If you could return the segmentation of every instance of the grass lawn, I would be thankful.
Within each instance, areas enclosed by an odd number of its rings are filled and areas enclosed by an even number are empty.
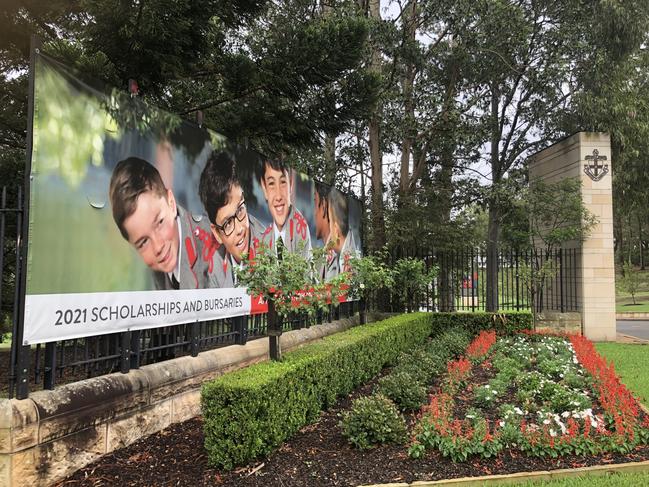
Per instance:
[[[538,482],[528,482],[515,484],[521,486],[534,487],[606,487],[610,486],[629,487],[633,487],[645,485],[649,485],[649,473],[634,473],[618,474],[612,473],[607,475],[597,476],[589,476]],[[511,483],[505,484],[499,485],[512,485]]]
[[[649,406],[649,375],[645,364],[649,363],[649,345],[609,343],[600,343],[596,345],[597,351],[602,354],[605,358],[614,362],[616,371],[621,378],[624,384],[628,386],[631,390],[645,405]]]

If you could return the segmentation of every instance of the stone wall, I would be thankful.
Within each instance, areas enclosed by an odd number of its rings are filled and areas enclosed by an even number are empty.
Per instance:
[[[200,388],[202,383],[230,371],[267,359],[268,355],[268,340],[263,338],[251,341],[244,345],[234,345],[201,353],[196,357],[184,357],[142,367],[127,374],[116,373],[61,386],[51,391],[36,391],[26,400],[0,399],[0,486],[47,485],[68,475],[105,454],[128,445],[139,439],[161,430],[174,423],[181,422],[200,415]],[[345,330],[359,322],[357,317],[286,333],[281,338],[282,350],[289,350],[330,334]]]

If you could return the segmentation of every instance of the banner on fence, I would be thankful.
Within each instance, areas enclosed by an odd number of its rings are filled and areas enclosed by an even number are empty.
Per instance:
[[[349,257],[360,253],[360,202],[355,198],[316,182],[277,159],[269,159],[251,149],[233,144],[218,134],[166,112],[149,107],[141,100],[117,89],[110,92],[87,85],[49,57],[39,53],[34,66],[34,91],[27,273],[23,344],[28,344],[243,315],[263,310],[237,284],[235,269],[242,266],[242,254],[253,254],[260,246],[311,255],[311,248],[335,243],[317,277],[326,280],[345,270]]]

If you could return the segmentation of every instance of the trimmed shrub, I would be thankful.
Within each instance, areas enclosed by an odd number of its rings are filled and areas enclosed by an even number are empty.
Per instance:
[[[344,436],[356,447],[360,449],[368,449],[375,445],[385,443],[403,443],[406,438],[406,425],[404,419],[393,402],[381,394],[376,394],[371,396],[357,398],[353,403],[351,409],[343,414],[343,418],[340,424]]]
[[[418,410],[422,404],[426,401],[427,395],[427,388],[419,381],[411,375],[405,372],[395,371],[379,380],[378,388],[378,392],[394,402],[401,411],[411,411]]]
[[[483,330],[495,329],[498,334],[503,335],[512,334],[527,329],[532,329],[532,314],[526,311],[522,312],[510,311],[512,312],[492,313],[483,312],[469,313],[454,313],[448,312],[432,313],[432,319],[433,335],[448,329],[463,328],[473,334],[476,334]]]
[[[397,364],[393,369],[392,374],[403,373],[410,375],[412,379],[417,381],[424,385],[428,385],[432,383],[433,379],[446,369],[447,357],[436,354],[429,353],[424,347],[413,351],[400,354],[397,360]]]
[[[205,444],[210,465],[220,468],[230,469],[237,465],[244,464],[260,455],[265,455],[304,425],[317,419],[319,412],[333,403],[337,396],[348,393],[378,374],[385,364],[395,359],[399,353],[420,346],[430,334],[430,314],[417,313],[394,317],[384,321],[351,329],[285,354],[282,362],[263,362],[220,377],[204,385],[200,396],[204,420]]]
[[[447,360],[463,354],[471,341],[473,334],[460,327],[458,328],[445,330],[427,344],[427,351],[433,355],[444,356]]]

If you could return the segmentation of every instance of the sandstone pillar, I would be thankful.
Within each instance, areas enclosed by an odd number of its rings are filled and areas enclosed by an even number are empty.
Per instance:
[[[590,339],[600,341],[611,341],[616,339],[614,250],[613,239],[612,184],[612,168],[610,138],[608,134],[579,132],[535,154],[530,160],[529,169],[530,181],[541,179],[547,182],[555,182],[564,178],[579,178],[582,183],[582,198],[587,209],[597,217],[598,221],[591,234],[581,245],[581,254],[577,260],[577,300],[582,319],[582,333]]]

